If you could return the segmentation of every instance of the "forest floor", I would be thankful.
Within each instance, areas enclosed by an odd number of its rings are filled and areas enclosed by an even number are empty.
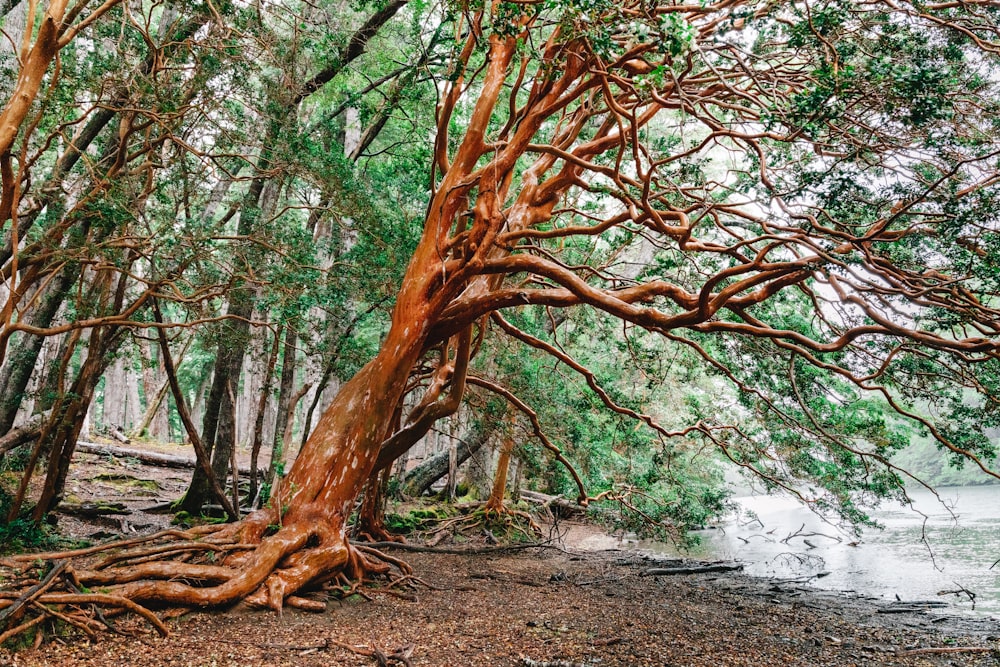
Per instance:
[[[764,580],[733,572],[644,577],[646,570],[661,564],[645,555],[625,550],[588,547],[598,529],[575,524],[558,546],[501,550],[470,555],[392,551],[407,560],[427,585],[407,591],[367,589],[366,596],[330,601],[326,613],[312,614],[289,610],[280,615],[237,607],[224,612],[191,613],[171,621],[172,635],[161,640],[139,621],[119,620],[116,627],[133,635],[107,635],[94,644],[79,636],[60,637],[32,650],[0,651],[0,667],[46,665],[99,667],[121,665],[233,666],[282,665],[387,665],[544,667],[802,665],[1000,665],[1000,621],[940,615],[941,610],[901,613],[886,602],[812,589],[796,581]],[[100,520],[60,517],[61,531],[94,539],[156,529],[169,518],[140,511],[183,490],[187,473],[86,454],[76,464],[69,487],[75,501],[122,500],[133,513]]]

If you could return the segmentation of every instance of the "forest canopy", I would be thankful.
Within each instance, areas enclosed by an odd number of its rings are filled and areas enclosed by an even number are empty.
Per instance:
[[[156,560],[107,568],[96,577],[118,601],[209,607],[242,599],[277,609],[329,580],[357,581],[404,565],[347,540],[352,514],[368,536],[385,536],[377,508],[412,447],[447,428],[453,441],[497,441],[537,488],[587,503],[613,499],[637,518],[678,534],[719,514],[725,502],[720,470],[736,467],[767,489],[793,493],[818,510],[861,524],[879,499],[903,500],[912,475],[893,457],[915,438],[934,443],[940,458],[994,476],[1000,409],[1000,89],[1000,2],[527,0],[514,2],[390,2],[0,0],[0,176],[0,272],[0,453],[17,483],[0,489],[0,521],[41,523],[59,504],[85,421],[191,443],[199,465],[178,508],[193,515],[217,503],[233,521],[163,538],[203,544],[211,560]],[[230,478],[236,442],[252,448],[254,476],[248,493]],[[276,453],[263,480],[255,472],[264,448]],[[286,472],[283,452],[299,450]]]

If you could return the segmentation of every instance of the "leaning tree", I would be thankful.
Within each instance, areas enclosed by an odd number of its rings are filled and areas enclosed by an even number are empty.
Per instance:
[[[948,455],[988,470],[996,454],[983,430],[998,423],[998,211],[997,72],[1000,2],[978,1],[940,3],[722,0],[714,3],[565,0],[450,6],[435,14],[454,37],[450,59],[437,78],[436,126],[424,228],[396,297],[391,325],[373,359],[344,384],[265,507],[237,523],[142,538],[92,569],[73,572],[75,585],[106,587],[103,594],[44,593],[39,601],[213,607],[243,599],[262,606],[309,605],[298,594],[332,580],[358,580],[387,569],[393,560],[346,539],[346,524],[361,488],[459,405],[469,386],[496,393],[532,420],[532,408],[503,385],[472,373],[472,360],[487,335],[507,335],[577,370],[611,408],[645,422],[664,437],[699,437],[760,478],[850,514],[866,494],[894,494],[902,482],[888,455],[894,446],[882,407],[933,436]],[[676,432],[615,401],[561,346],[518,327],[513,311],[585,307],[683,346],[707,368],[739,389],[741,405],[700,409],[700,420]],[[404,394],[423,391],[404,415]]]

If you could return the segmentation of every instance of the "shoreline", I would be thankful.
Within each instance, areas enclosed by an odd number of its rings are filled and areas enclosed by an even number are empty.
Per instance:
[[[365,590],[372,600],[331,601],[323,614],[286,611],[281,615],[238,607],[228,611],[190,613],[172,622],[172,636],[159,641],[137,622],[140,638],[108,636],[93,644],[77,637],[14,653],[0,651],[0,666],[191,665],[376,665],[373,649],[401,658],[387,664],[527,667],[779,665],[900,665],[982,666],[1000,664],[1000,624],[991,619],[975,619],[935,613],[880,613],[889,606],[881,601],[829,592],[793,582],[766,580],[736,571],[647,577],[642,573],[663,561],[636,551],[577,552],[553,548],[537,548],[514,551],[462,555],[399,551],[428,585],[408,590]]]

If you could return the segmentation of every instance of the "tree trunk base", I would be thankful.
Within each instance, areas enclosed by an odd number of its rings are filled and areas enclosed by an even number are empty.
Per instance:
[[[152,535],[71,551],[20,555],[0,560],[0,570],[6,583],[0,591],[0,643],[29,631],[41,632],[57,623],[72,625],[92,638],[100,631],[112,631],[103,610],[116,609],[141,615],[163,636],[169,629],[150,608],[185,609],[223,607],[242,601],[250,606],[280,611],[286,606],[309,611],[324,611],[327,597],[363,594],[362,585],[385,578],[392,587],[413,580],[411,567],[405,562],[367,546],[348,543],[342,528],[315,520],[277,527],[258,514],[238,524],[201,526],[186,530],[166,530]],[[41,563],[49,565],[43,577]],[[99,587],[101,594],[88,592]]]
[[[533,539],[543,535],[543,530],[529,513],[511,508],[502,502],[498,507],[495,503],[485,502],[471,504],[464,506],[462,515],[443,520],[439,525],[427,534],[427,544],[436,545],[442,542],[449,533],[473,537],[478,534],[494,545],[502,542],[517,541],[521,538]]]

